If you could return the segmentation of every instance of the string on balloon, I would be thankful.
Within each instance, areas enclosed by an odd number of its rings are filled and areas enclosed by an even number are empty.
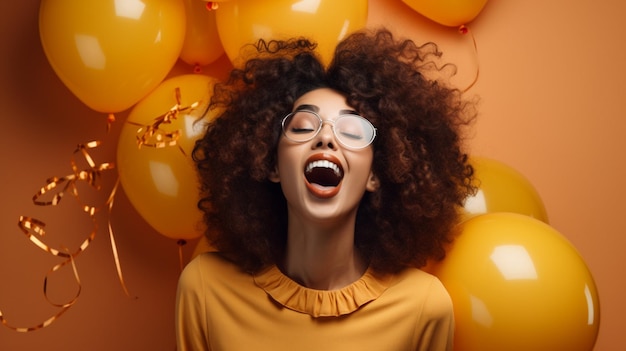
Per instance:
[[[462,92],[466,92],[474,86],[478,80],[480,71],[480,68],[478,62],[478,53],[477,44],[475,38],[468,27],[464,25],[462,25],[458,28],[458,32],[463,35],[469,35],[472,41],[473,46],[473,50],[474,56],[477,62],[476,67],[476,73],[473,80],[466,88],[462,90]]]
[[[218,9],[219,7],[219,6],[218,2],[210,2],[210,1],[206,3],[206,7],[208,11],[213,11]]]

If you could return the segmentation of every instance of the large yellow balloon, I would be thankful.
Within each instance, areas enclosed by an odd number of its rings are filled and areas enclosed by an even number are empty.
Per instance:
[[[492,159],[481,157],[473,157],[469,160],[475,171],[475,178],[478,191],[475,195],[466,199],[464,209],[466,219],[479,214],[498,212],[512,212],[526,215],[548,223],[548,215],[541,197],[531,182],[522,174],[513,168],[501,162]]]
[[[217,30],[216,17],[215,11],[209,11],[206,7],[206,3],[199,0],[184,0],[186,16],[186,30],[185,39],[180,54],[180,59],[186,63],[193,66],[202,66],[210,64],[219,58],[224,52]]]
[[[133,107],[123,127],[118,141],[117,164],[121,184],[131,203],[140,215],[156,230],[164,236],[175,239],[193,239],[201,236],[204,230],[201,224],[202,215],[197,206],[199,195],[199,185],[191,155],[194,143],[204,132],[205,121],[194,123],[204,114],[216,79],[201,74],[189,74],[173,77],[163,82],[145,98]],[[177,106],[180,111],[170,123],[154,124],[157,120],[161,121],[166,113]],[[176,145],[167,145],[176,138],[171,133],[180,133]],[[181,103],[177,104],[176,94],[178,88]],[[146,133],[152,126],[152,136]],[[143,146],[138,147],[138,140],[143,142]],[[208,115],[205,119],[210,120],[213,115]],[[191,108],[197,102],[197,107]],[[159,141],[165,143],[160,146]]]
[[[40,37],[47,59],[56,73],[69,90],[91,109],[106,113],[113,113],[126,110],[145,96],[163,80],[177,60],[182,46],[185,32],[185,15],[182,0],[120,0],[42,0],[40,5],[39,22]]]
[[[456,325],[454,350],[465,351],[552,351],[557,350],[580,351],[592,351],[597,337],[600,318],[600,310],[597,289],[590,271],[576,249],[558,232],[546,223],[524,215],[509,213],[494,213],[475,217],[463,223],[459,235],[449,250],[446,258],[431,270],[443,283],[449,292],[453,301]]]
[[[330,62],[336,44],[348,34],[365,26],[367,18],[368,0],[306,0],[302,1],[288,0],[261,1],[255,0],[231,0],[224,2],[220,2],[216,13],[218,32],[227,55],[236,67],[241,47],[247,44],[255,43],[260,39],[285,39],[295,37],[307,37],[316,41],[322,58],[326,63]]]
[[[414,10],[426,17],[440,24],[447,26],[459,26],[467,24],[477,17],[488,0],[403,0],[403,2],[410,6]]]

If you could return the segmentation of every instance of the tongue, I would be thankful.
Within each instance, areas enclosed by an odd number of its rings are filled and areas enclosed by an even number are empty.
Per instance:
[[[332,169],[326,168],[317,167],[306,173],[306,178],[309,183],[317,185],[324,188],[329,187],[335,187],[340,183],[340,179],[335,173]]]

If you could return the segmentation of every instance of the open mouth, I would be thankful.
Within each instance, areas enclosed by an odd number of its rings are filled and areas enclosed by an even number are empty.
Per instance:
[[[304,172],[309,190],[315,195],[322,198],[326,198],[334,196],[339,190],[340,185],[343,178],[343,170],[339,161],[333,156],[326,154],[312,156],[306,164]]]
[[[306,165],[305,176],[308,182],[313,184],[317,184],[324,187],[336,187],[341,181],[343,176],[341,168],[336,164],[327,160],[317,160]]]

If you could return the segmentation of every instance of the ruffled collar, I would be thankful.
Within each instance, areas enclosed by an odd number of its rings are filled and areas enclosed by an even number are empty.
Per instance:
[[[308,314],[314,317],[321,317],[338,316],[352,313],[364,305],[378,298],[388,288],[390,277],[377,275],[369,268],[360,279],[349,285],[337,290],[319,290],[307,288],[297,283],[282,273],[278,267],[274,265],[254,276],[254,282],[276,301],[285,307],[298,312]]]

